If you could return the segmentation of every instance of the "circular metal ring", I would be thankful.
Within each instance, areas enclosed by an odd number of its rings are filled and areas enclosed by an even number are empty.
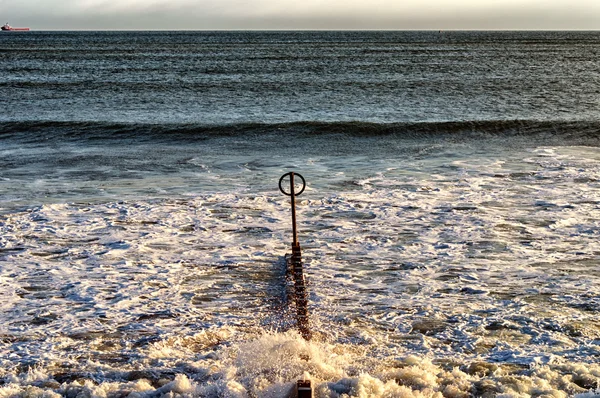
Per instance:
[[[294,173],[294,176],[298,176],[302,181],[302,188],[299,192],[295,193],[295,196],[298,196],[303,193],[306,187],[306,183],[304,177],[298,173]],[[280,190],[284,195],[291,196],[291,193],[287,193],[282,187],[282,183],[285,177],[289,176],[293,173],[291,172],[285,174],[280,178],[279,183],[279,188]]]

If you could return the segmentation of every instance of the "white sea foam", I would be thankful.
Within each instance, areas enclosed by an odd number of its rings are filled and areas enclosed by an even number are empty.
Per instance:
[[[317,337],[309,343],[287,330],[281,258],[290,245],[288,199],[258,188],[166,199],[144,199],[87,203],[53,203],[4,213],[0,223],[0,310],[0,376],[4,381],[0,395],[177,396],[282,396],[297,378],[310,377],[318,397],[546,396],[594,396],[600,377],[597,359],[600,354],[598,243],[600,212],[598,150],[591,148],[542,148],[503,157],[426,158],[417,165],[389,159],[379,172],[340,173],[328,181],[331,165],[317,158],[303,164],[315,180],[298,202],[299,226],[309,284],[311,325]]]
[[[569,396],[588,397],[599,396],[591,391],[587,392],[578,384],[594,382],[600,377],[600,367],[591,364],[545,365],[520,369],[518,375],[507,365],[482,362],[474,362],[460,370],[459,363],[435,364],[430,358],[412,355],[387,359],[383,361],[370,357],[368,347],[344,344],[334,344],[316,340],[307,342],[294,332],[264,334],[245,342],[222,346],[206,355],[190,355],[199,339],[192,343],[172,340],[168,343],[163,342],[147,350],[164,350],[169,343],[178,349],[165,351],[165,362],[143,371],[130,371],[111,381],[98,383],[85,377],[60,383],[49,375],[38,370],[31,370],[18,376],[12,373],[5,377],[7,384],[0,388],[0,396],[104,396],[125,395],[137,397],[168,396],[235,397],[259,396],[276,398],[290,395],[296,379],[310,379],[317,397],[448,397],[485,396],[518,397],[541,396],[565,397]],[[176,352],[180,348],[189,353]],[[104,364],[104,373],[109,368]]]

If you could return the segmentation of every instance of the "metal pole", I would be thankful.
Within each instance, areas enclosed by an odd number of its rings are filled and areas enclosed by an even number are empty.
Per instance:
[[[292,219],[293,237],[292,248],[299,245],[297,233],[296,219],[295,198],[294,176],[294,172],[290,172],[290,191],[291,203]]]
[[[309,325],[308,304],[307,292],[303,272],[303,266],[301,256],[301,250],[299,245],[292,247],[292,254],[291,259],[292,273],[294,278],[295,296],[297,319],[297,323],[300,333],[305,340],[310,340],[312,336]]]
[[[296,194],[294,184],[295,172],[290,172],[281,177],[279,184],[280,190],[286,195],[290,195],[292,216],[293,239],[292,246],[292,253],[288,260],[287,266],[294,279],[294,295],[297,313],[297,325],[301,335],[305,340],[310,340],[311,336],[309,325],[308,306],[307,291],[304,278],[301,252],[301,248],[298,239],[296,220],[295,198]],[[289,175],[290,179],[290,193],[285,192],[281,184],[283,179]],[[297,194],[301,194],[306,186],[304,178],[298,174],[303,183],[303,187]]]
[[[299,380],[298,379],[296,389],[297,387],[297,398],[311,398],[312,396],[312,390],[311,381],[309,380]]]

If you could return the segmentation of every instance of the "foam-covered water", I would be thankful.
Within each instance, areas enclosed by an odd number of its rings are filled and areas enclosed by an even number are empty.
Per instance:
[[[599,150],[593,147],[525,147],[517,151],[477,144],[450,144],[402,159],[374,159],[333,156],[287,160],[310,181],[297,207],[310,289],[311,322],[317,337],[310,344],[286,330],[281,258],[290,243],[288,202],[275,188],[282,168],[262,164],[263,180],[253,188],[254,173],[243,165],[261,160],[246,158],[234,180],[222,179],[222,192],[184,194],[171,198],[52,203],[4,211],[2,223],[2,364],[5,394],[31,387],[63,394],[81,390],[99,394],[128,391],[196,393],[202,396],[276,396],[307,371],[322,396],[400,396],[413,393],[425,396],[488,393],[573,395],[596,387],[599,375],[598,274],[597,262],[600,203],[597,192]],[[347,161],[355,166],[342,172],[336,164]],[[218,173],[205,164],[198,173]]]
[[[384,123],[362,116],[398,91],[374,91],[374,103],[360,108],[356,118],[331,116],[326,123],[307,109],[297,120],[283,112],[271,123],[264,120],[275,108],[267,103],[260,116],[214,124],[212,117],[186,118],[159,111],[160,123],[141,123],[121,108],[107,114],[94,106],[72,118],[68,103],[49,120],[12,107],[0,124],[0,397],[124,397],[189,396],[212,397],[287,397],[297,379],[311,378],[316,397],[600,397],[600,271],[598,267],[600,223],[600,153],[598,120],[589,117],[598,103],[584,109],[571,102],[576,118],[551,114],[541,100],[541,119],[519,104],[519,92],[505,87],[502,92],[519,111],[502,119],[415,120],[392,117]],[[302,173],[309,185],[297,202],[300,238],[308,283],[310,322],[314,337],[309,343],[296,334],[286,297],[283,257],[291,242],[289,202],[276,188],[280,175],[291,170]],[[26,37],[44,48],[62,44],[43,56],[56,59],[86,38],[102,48],[109,34],[84,33]],[[573,51],[596,48],[576,34],[551,34],[545,42],[537,32],[508,44],[513,50],[525,37],[562,54],[570,37],[578,40]],[[502,42],[459,33],[467,55],[503,46]],[[366,51],[381,50],[380,33],[365,33],[364,43],[352,45]],[[5,85],[20,72],[49,80],[41,71],[11,69],[1,82]],[[241,99],[221,94],[221,100],[246,111],[246,90]],[[95,63],[113,62],[111,53],[92,52]],[[219,34],[188,33],[185,39],[214,40]],[[281,52],[281,45],[266,46],[261,32],[256,34],[260,48]],[[420,43],[432,61],[438,44]],[[139,83],[150,97],[157,87],[142,79]],[[219,54],[211,47],[213,56],[236,57],[230,47]],[[477,66],[469,79],[489,79]],[[150,33],[131,34],[148,46]],[[456,110],[449,104],[438,112],[450,117]],[[312,36],[294,45],[316,46]],[[372,79],[389,76],[374,66]],[[571,84],[573,97],[588,95]],[[337,33],[312,34],[331,41]],[[176,56],[189,57],[189,44]],[[334,76],[333,69],[325,68],[323,78]],[[561,75],[561,64],[548,77]],[[85,108],[87,102],[76,100],[74,106]],[[184,100],[168,106],[183,109]],[[50,91],[58,96],[72,88]],[[173,70],[171,78],[188,76]],[[123,78],[139,77],[135,70]]]

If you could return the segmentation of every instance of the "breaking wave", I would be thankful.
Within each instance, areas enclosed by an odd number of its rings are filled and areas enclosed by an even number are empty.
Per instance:
[[[149,124],[88,121],[34,121],[0,122],[0,140],[16,140],[29,143],[56,141],[90,141],[123,139],[158,142],[163,141],[200,141],[213,138],[258,136],[305,137],[336,135],[345,135],[355,137],[388,136],[403,139],[442,138],[462,139],[501,138],[519,137],[536,139],[559,140],[573,144],[597,146],[600,142],[600,121],[481,120],[468,120],[464,121],[377,123],[357,121],[326,122],[318,121],[311,121],[284,123],[247,123],[216,125],[196,124]]]

